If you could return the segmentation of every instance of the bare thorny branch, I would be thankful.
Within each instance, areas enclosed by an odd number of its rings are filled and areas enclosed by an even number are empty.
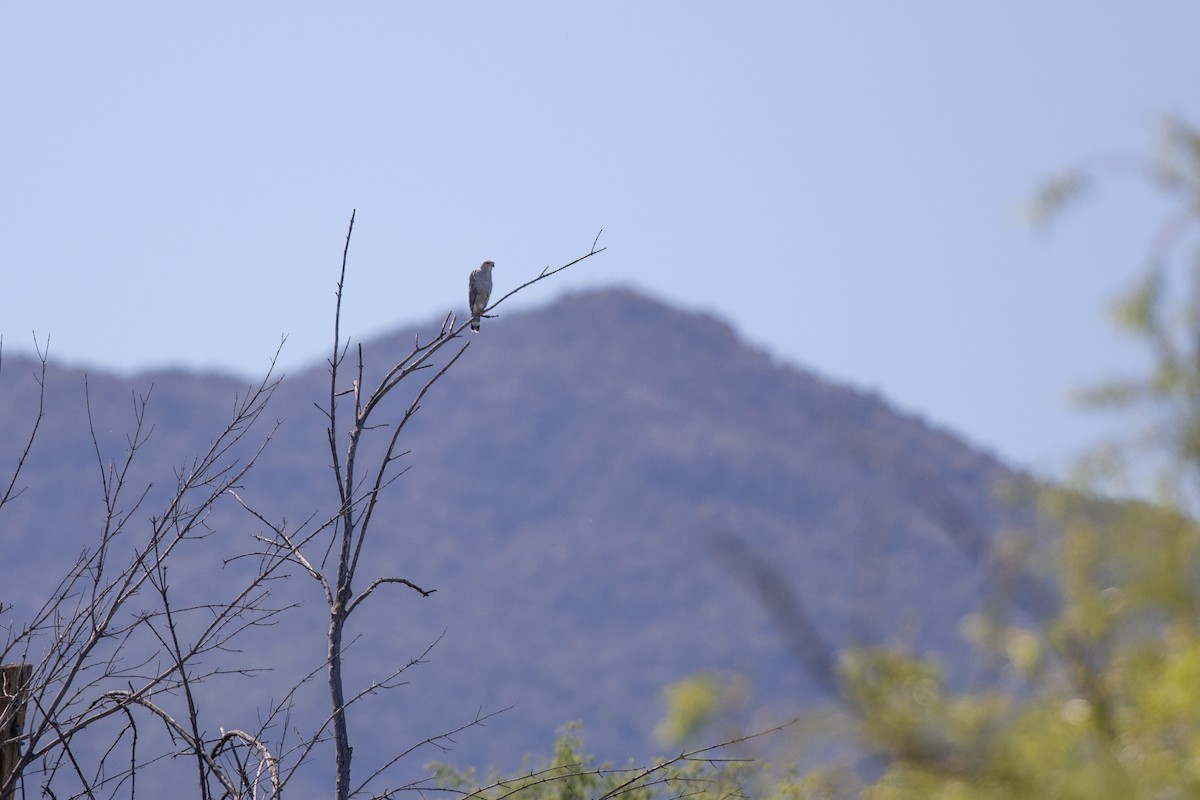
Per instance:
[[[269,375],[239,403],[230,422],[204,453],[177,474],[177,484],[160,515],[150,517],[148,533],[115,568],[113,561],[121,558],[118,546],[130,539],[132,519],[151,494],[149,485],[135,496],[128,508],[121,508],[122,498],[131,479],[129,470],[151,435],[144,419],[148,396],[134,399],[135,426],[121,463],[105,461],[91,414],[90,393],[85,393],[93,448],[96,453],[105,512],[96,548],[83,551],[51,597],[7,643],[1,655],[18,654],[24,659],[41,647],[42,657],[34,664],[29,696],[30,714],[21,758],[5,792],[36,762],[41,761],[47,788],[64,763],[81,783],[82,791],[89,796],[98,785],[81,766],[73,743],[82,733],[119,713],[131,721],[130,706],[147,707],[153,694],[182,690],[189,695],[189,721],[194,741],[198,710],[190,701],[191,665],[200,654],[219,648],[235,633],[224,630],[235,620],[242,626],[257,624],[265,613],[260,598],[250,603],[237,600],[205,605],[199,610],[213,619],[189,645],[180,641],[177,613],[167,599],[166,566],[173,553],[185,542],[205,535],[205,521],[219,498],[251,469],[262,447],[240,462],[235,452],[262,412],[277,384]],[[147,584],[156,587],[163,606],[159,612],[132,609],[129,604]],[[137,652],[146,634],[158,644],[159,655]],[[104,687],[116,682],[129,685],[122,695]],[[128,780],[138,767],[136,748],[132,749]],[[97,775],[112,751],[111,747],[98,757]],[[168,660],[165,666],[153,666],[162,655]],[[164,619],[166,632],[156,627]],[[134,739],[137,729],[127,726]]]
[[[799,717],[774,727],[730,739],[719,743],[682,751],[678,755],[664,759],[650,766],[598,766],[586,759],[559,763],[512,778],[502,778],[472,789],[423,784],[408,785],[378,797],[392,797],[402,791],[436,792],[455,795],[459,800],[506,800],[532,788],[565,780],[586,777],[615,780],[610,786],[591,800],[609,800],[652,787],[707,779],[680,774],[675,768],[681,765],[696,764],[743,764],[753,762],[752,758],[722,755],[733,748],[782,731],[797,724]]]
[[[369,791],[397,762],[423,747],[448,748],[461,731],[484,724],[496,711],[410,745],[372,769],[352,788],[347,709],[377,692],[402,685],[404,672],[425,661],[436,641],[389,674],[350,692],[342,674],[346,620],[383,586],[403,586],[427,598],[437,591],[405,576],[370,576],[357,594],[353,588],[368,547],[368,535],[386,489],[402,474],[400,436],[431,390],[464,355],[468,343],[451,350],[439,366],[433,362],[470,324],[450,312],[430,341],[415,340],[411,351],[382,372],[370,393],[361,347],[350,388],[342,386],[351,342],[342,339],[342,303],[355,214],[351,215],[337,285],[329,390],[324,416],[338,509],[327,519],[311,515],[297,530],[271,520],[243,498],[239,487],[277,431],[272,429],[256,448],[246,444],[279,383],[271,373],[236,402],[229,422],[202,454],[177,470],[173,489],[139,538],[135,531],[146,506],[154,501],[153,483],[136,488],[132,473],[154,431],[146,413],[153,389],[132,398],[133,428],[121,459],[106,458],[92,415],[92,396],[85,379],[85,404],[104,508],[96,546],[83,551],[45,604],[24,625],[10,631],[0,658],[36,654],[20,763],[0,795],[12,789],[24,776],[38,774],[48,797],[70,775],[78,797],[125,789],[133,793],[140,769],[163,759],[186,755],[201,798],[277,796],[323,743],[333,742],[335,794],[340,800]],[[329,611],[326,661],[295,682],[265,713],[257,730],[235,728],[207,734],[205,703],[196,688],[216,675],[252,675],[249,666],[205,665],[204,656],[233,650],[235,639],[288,610],[271,607],[271,581],[296,568],[320,585]],[[226,564],[250,554],[259,560],[252,576],[211,602],[180,604],[168,575],[187,543],[207,537],[213,512],[226,495],[266,529],[253,553],[223,558]],[[331,708],[324,721],[287,747],[292,709],[300,689],[325,671]],[[33,426],[7,487],[0,486],[0,507],[21,495],[17,483],[45,414],[46,353],[39,349],[38,408]],[[598,233],[587,254],[559,267],[546,269],[490,304],[485,315],[518,292],[602,252]],[[384,418],[385,400],[418,372],[425,373],[397,415]],[[171,740],[165,750],[148,749],[137,717],[151,718]],[[80,744],[92,730],[108,745],[98,752]],[[375,441],[371,463],[364,462],[366,440]],[[128,764],[116,764],[117,752],[128,753]]]

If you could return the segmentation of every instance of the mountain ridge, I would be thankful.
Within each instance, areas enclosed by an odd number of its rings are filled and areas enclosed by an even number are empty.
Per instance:
[[[730,324],[619,288],[569,294],[544,307],[489,319],[456,365],[430,392],[404,434],[405,474],[388,490],[371,556],[374,569],[438,589],[428,600],[390,593],[366,610],[357,631],[370,634],[355,653],[354,676],[364,680],[442,637],[412,685],[385,701],[403,710],[403,719],[373,715],[370,724],[380,742],[422,739],[433,725],[516,704],[443,760],[511,768],[527,750],[545,750],[559,724],[581,718],[601,756],[622,759],[650,752],[664,684],[694,672],[736,670],[749,676],[757,702],[782,712],[821,703],[821,688],[801,669],[766,609],[714,547],[714,537],[731,532],[791,581],[822,636],[836,644],[900,643],[968,670],[972,653],[958,632],[962,616],[976,608],[988,585],[977,551],[993,534],[1029,524],[1029,508],[1008,506],[994,495],[997,484],[1022,482],[1026,477],[922,419],[897,412],[875,394],[841,386],[744,343]],[[50,365],[51,414],[23,481],[31,491],[0,518],[26,548],[9,565],[39,576],[47,570],[36,545],[86,542],[99,466],[78,404],[80,371]],[[229,411],[232,393],[251,383],[235,378],[156,369],[124,378],[89,372],[88,390],[104,454],[120,452],[138,392],[153,382],[148,419],[156,428],[140,480],[158,479],[204,445]],[[304,519],[330,511],[328,449],[317,404],[329,398],[328,375],[316,365],[284,376],[268,413],[283,423],[241,492],[273,518]],[[409,349],[419,328],[408,328],[361,343],[368,385]],[[264,661],[288,666],[319,657],[319,647],[290,648],[307,623],[287,623],[260,641]],[[29,414],[27,370],[6,360],[0,375],[2,397],[25,393],[26,403],[4,403],[5,429],[20,431]],[[245,537],[255,529],[232,507],[214,516],[214,531]],[[314,597],[299,575],[282,593],[313,614]],[[199,558],[184,571],[198,585],[211,581],[215,562]],[[17,595],[31,601],[45,579],[29,581]],[[393,414],[409,401],[396,397]]]

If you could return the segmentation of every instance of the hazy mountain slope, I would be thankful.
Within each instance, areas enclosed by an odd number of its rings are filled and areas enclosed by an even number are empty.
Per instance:
[[[733,531],[790,578],[826,639],[839,643],[891,640],[939,651],[950,664],[966,663],[958,623],[977,602],[981,581],[962,530],[984,534],[1024,518],[995,499],[995,484],[1018,476],[952,436],[894,411],[881,399],[829,383],[747,346],[723,323],[619,290],[575,294],[537,311],[488,320],[459,363],[426,398],[405,439],[407,473],[391,488],[370,560],[377,573],[400,575],[439,592],[426,600],[404,590],[378,593],[352,655],[360,676],[410,659],[444,630],[428,662],[372,716],[354,718],[356,727],[373,731],[363,751],[396,749],[484,711],[517,704],[485,729],[463,734],[458,751],[440,758],[512,766],[526,750],[545,748],[558,724],[583,719],[591,745],[612,758],[647,753],[664,683],[702,669],[738,669],[750,675],[760,702],[798,709],[813,701],[815,688],[796,665],[759,602],[712,553],[713,534]],[[30,600],[69,551],[94,535],[99,473],[83,414],[81,373],[56,367],[49,378],[51,412],[24,480],[29,492],[0,517],[0,531],[19,548],[3,569],[5,595]],[[170,484],[171,468],[208,443],[246,381],[167,372],[124,379],[94,374],[89,380],[93,413],[105,452],[115,454],[132,424],[131,393],[154,383],[149,416],[156,429],[139,476]],[[244,497],[294,525],[331,507],[329,460],[318,404],[330,391],[322,366],[286,378],[269,414],[283,423],[245,487]],[[319,659],[324,619],[304,578],[295,577],[280,595],[308,600],[305,609],[260,642],[254,657],[282,665]],[[4,430],[20,434],[28,420],[29,363],[6,359],[0,381]],[[413,343],[413,330],[365,344],[369,384]],[[230,507],[214,518],[215,536],[249,537],[255,524]],[[220,562],[199,558],[190,565],[192,581],[210,581]],[[0,464],[11,463],[18,437],[9,435]]]

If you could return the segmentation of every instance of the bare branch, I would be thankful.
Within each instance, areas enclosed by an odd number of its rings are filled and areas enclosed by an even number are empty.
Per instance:
[[[192,741],[189,732],[168,713],[163,709],[149,700],[134,693],[121,690],[116,690],[105,693],[97,700],[97,704],[108,702],[114,703],[118,709],[125,710],[131,705],[139,706],[148,710],[160,719],[175,735],[196,747],[213,775],[221,781],[230,797],[234,797],[238,794],[233,783],[215,760],[215,755],[206,753],[202,747],[198,747],[199,743]]]
[[[431,378],[427,381],[410,404],[400,422],[396,425],[386,451],[379,464],[374,484],[368,495],[369,499],[361,523],[361,528],[351,564],[351,576],[355,573],[364,540],[384,484],[388,466],[394,460],[393,456],[400,435],[409,421],[419,408],[422,400],[435,383],[453,366],[466,350],[470,343],[468,342]]]
[[[35,336],[34,343],[40,365],[35,378],[39,388],[37,412],[21,453],[16,464],[11,473],[8,485],[0,495],[0,507],[19,496],[24,490],[15,490],[16,484],[30,454],[41,424],[45,416],[45,393],[46,371],[49,347],[49,340],[47,336],[45,349],[39,346]]]
[[[493,310],[506,299],[530,286],[569,268],[605,251],[607,248],[595,249],[595,244],[599,237],[598,233],[591,250],[586,254],[552,270],[547,267],[536,277],[524,283],[513,289],[488,306],[485,312]],[[458,329],[460,331],[466,327],[466,323]]]
[[[221,736],[211,750],[210,758],[215,759],[226,746],[233,742],[241,742],[258,752],[261,764],[267,768],[271,782],[273,796],[279,797],[281,786],[278,765],[277,761],[263,742],[258,738],[238,729],[223,730]],[[257,784],[261,771],[255,780],[252,796],[257,797]]]
[[[356,795],[362,792],[389,768],[418,750],[430,747],[434,747],[444,752],[448,751],[451,745],[456,743],[453,737],[471,728],[485,726],[487,721],[496,716],[511,710],[515,706],[509,706],[483,715],[479,710],[470,722],[463,724],[452,730],[429,737],[410,746],[397,754],[381,765],[356,788],[353,794]],[[395,790],[386,792],[376,797],[389,797],[395,794]]]
[[[382,577],[376,579],[347,606],[347,613],[352,613],[354,609],[374,591],[378,586],[386,584],[400,584],[408,587],[414,590],[426,598],[438,590],[434,589],[426,590],[408,580],[403,578],[387,577]]]

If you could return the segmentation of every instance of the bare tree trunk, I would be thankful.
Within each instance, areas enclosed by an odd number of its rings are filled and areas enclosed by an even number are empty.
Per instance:
[[[32,675],[32,664],[22,663],[0,665],[0,786],[6,786],[20,759],[20,738],[24,726],[27,696],[27,688]],[[15,796],[15,782],[3,795],[0,800],[12,800]]]
[[[342,602],[336,602],[331,614],[328,642],[328,653],[329,661],[328,670],[336,753],[335,799],[342,800],[349,797],[350,791],[351,761],[353,750],[350,744],[346,713],[341,652],[345,618]]]

